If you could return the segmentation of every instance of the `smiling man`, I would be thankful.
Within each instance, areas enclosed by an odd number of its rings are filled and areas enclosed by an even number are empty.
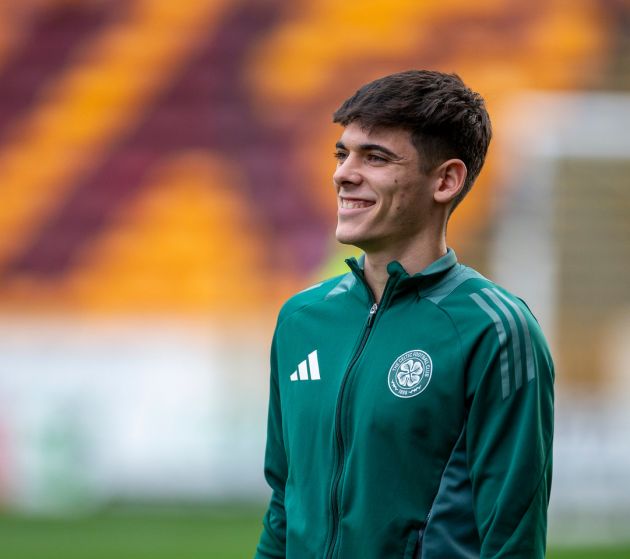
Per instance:
[[[256,557],[300,559],[385,559],[544,558],[551,471],[553,421],[553,362],[537,322],[521,300],[461,263],[446,243],[446,226],[452,212],[471,188],[482,167],[492,132],[483,100],[456,76],[430,71],[411,71],[387,76],[363,86],[336,111],[333,120],[344,127],[335,151],[337,166],[333,179],[338,202],[337,240],[363,249],[360,260],[348,259],[349,273],[318,284],[292,297],[281,309],[272,345],[270,395],[265,475],[273,491]]]

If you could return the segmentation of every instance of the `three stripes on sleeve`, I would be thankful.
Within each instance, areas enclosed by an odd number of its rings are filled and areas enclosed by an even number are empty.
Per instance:
[[[473,301],[490,317],[494,324],[499,339],[500,349],[499,359],[501,376],[502,396],[504,400],[509,396],[511,387],[511,380],[508,352],[510,347],[512,353],[515,391],[522,387],[524,375],[529,383],[535,376],[535,368],[532,345],[531,336],[526,317],[518,306],[496,288],[483,288],[480,293],[474,293],[470,295]]]

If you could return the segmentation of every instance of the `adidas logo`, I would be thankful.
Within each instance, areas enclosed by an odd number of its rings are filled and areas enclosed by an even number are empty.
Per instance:
[[[299,381],[309,380],[309,370],[310,372],[310,380],[320,380],[319,366],[317,356],[317,349],[308,355],[307,359],[299,363],[297,370],[292,373],[290,377],[290,381]]]

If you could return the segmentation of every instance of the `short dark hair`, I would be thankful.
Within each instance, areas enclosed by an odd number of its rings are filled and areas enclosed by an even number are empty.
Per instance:
[[[382,77],[363,86],[352,96],[345,101],[333,115],[333,122],[346,126],[355,121],[367,130],[384,127],[407,129],[411,134],[412,141],[423,161],[423,171],[428,172],[451,157],[463,160],[468,172],[463,188],[454,200],[451,211],[458,205],[471,188],[483,165],[492,134],[490,119],[481,96],[467,87],[458,75],[426,70],[411,70]]]

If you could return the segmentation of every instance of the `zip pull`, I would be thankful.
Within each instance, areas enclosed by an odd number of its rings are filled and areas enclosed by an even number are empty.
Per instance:
[[[371,327],[378,309],[378,304],[374,303],[370,309],[368,317],[367,327]]]

